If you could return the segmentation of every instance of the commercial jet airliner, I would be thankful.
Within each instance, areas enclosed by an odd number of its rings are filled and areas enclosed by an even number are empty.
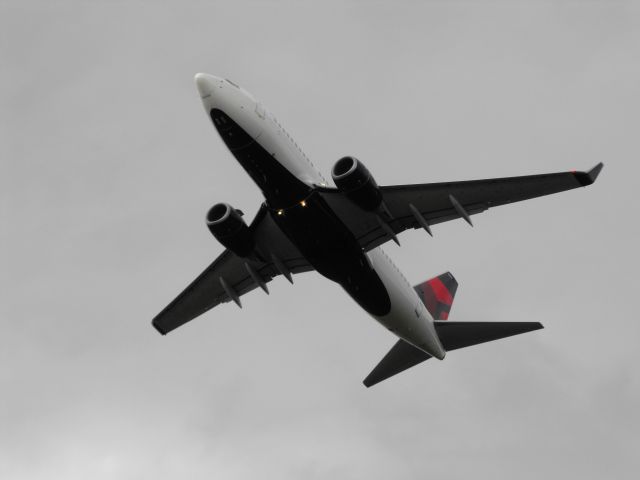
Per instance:
[[[433,357],[442,360],[448,351],[543,328],[539,322],[457,322],[447,321],[458,284],[449,271],[413,287],[380,247],[389,240],[398,243],[397,235],[409,228],[423,229],[431,236],[434,224],[461,218],[472,225],[471,216],[493,207],[593,184],[603,167],[602,162],[587,172],[567,172],[481,180],[386,186],[379,186],[363,163],[351,155],[336,161],[331,173],[335,187],[329,186],[298,145],[269,111],[249,93],[231,81],[199,72],[195,81],[206,112],[224,143],[262,192],[265,199],[252,221],[247,225],[241,211],[226,203],[217,203],[206,214],[206,225],[226,250],[173,301],[153,319],[153,325],[161,334],[166,334],[221,303],[233,301],[241,307],[241,296],[257,288],[269,293],[267,283],[280,274],[293,284],[293,275],[314,270],[338,284],[371,316],[399,338],[397,342],[363,382],[368,387]]]

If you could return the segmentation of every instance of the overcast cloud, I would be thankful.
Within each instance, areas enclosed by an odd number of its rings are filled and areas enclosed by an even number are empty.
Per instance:
[[[1,2],[0,10],[0,477],[4,479],[274,479],[637,478],[640,439],[639,322],[637,311],[639,256],[640,3],[636,2],[161,2]],[[473,230],[461,221],[434,227],[435,239],[415,230],[401,235],[402,248],[389,244],[384,248],[414,284],[450,269],[460,283],[451,320],[543,321],[545,330],[452,353],[442,362],[430,361],[367,390],[360,383],[395,341],[335,285],[314,273],[297,276],[295,286],[276,278],[268,297],[258,290],[244,297],[242,311],[227,303],[163,338],[150,326],[150,319],[223,250],[204,227],[204,213],[214,202],[225,201],[253,216],[262,200],[259,191],[220,141],[202,108],[192,77],[200,71],[233,79],[266,104],[327,177],[335,160],[348,153],[361,158],[381,185],[456,180],[589,168],[603,160],[606,167],[595,186],[492,210],[474,218]]]

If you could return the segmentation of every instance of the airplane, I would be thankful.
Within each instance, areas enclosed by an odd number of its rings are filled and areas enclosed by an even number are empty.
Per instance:
[[[313,270],[339,284],[363,310],[399,338],[397,342],[362,383],[369,387],[433,357],[442,360],[449,351],[543,328],[539,322],[472,322],[448,320],[458,283],[449,271],[413,287],[381,248],[388,240],[399,244],[398,234],[408,229],[423,229],[431,236],[433,225],[460,218],[472,225],[471,216],[494,207],[593,184],[604,165],[600,163],[587,172],[577,171],[479,180],[385,186],[379,186],[363,163],[351,155],[340,158],[330,171],[335,187],[330,186],[273,114],[244,89],[229,80],[198,72],[195,82],[206,112],[226,146],[262,192],[265,200],[250,224],[245,223],[243,212],[226,203],[217,203],[206,213],[206,225],[225,250],[176,298],[153,319],[152,325],[164,335],[222,303],[233,301],[241,308],[241,296],[257,288],[269,293],[267,283],[280,274],[293,284],[293,275]]]

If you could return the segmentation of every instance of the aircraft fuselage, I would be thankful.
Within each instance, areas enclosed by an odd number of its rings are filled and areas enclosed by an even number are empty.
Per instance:
[[[290,136],[273,116],[247,92],[230,82],[210,75],[198,74],[196,81],[204,106],[219,134],[233,155],[261,190],[270,214],[274,221],[314,268],[325,277],[340,284],[359,305],[379,322],[407,342],[437,358],[444,358],[445,352],[436,333],[431,316],[412,287],[380,247],[364,252],[351,232],[332,210],[322,196],[322,189],[327,187],[325,180]]]

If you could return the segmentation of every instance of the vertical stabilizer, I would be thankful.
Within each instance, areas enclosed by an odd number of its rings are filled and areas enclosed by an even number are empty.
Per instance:
[[[436,277],[413,287],[422,301],[435,320],[447,320],[449,315],[458,284],[456,280],[450,272],[446,272]]]

